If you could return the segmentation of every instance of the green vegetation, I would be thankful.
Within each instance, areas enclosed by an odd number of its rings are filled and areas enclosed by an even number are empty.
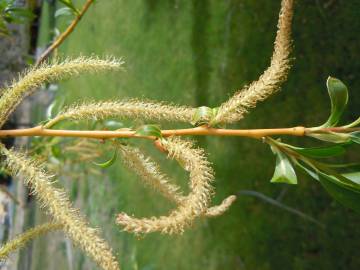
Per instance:
[[[145,188],[124,168],[106,168],[102,176],[92,176],[77,183],[77,179],[66,180],[76,201],[90,218],[92,223],[102,227],[106,237],[116,251],[124,269],[189,269],[359,269],[360,259],[357,255],[360,246],[359,215],[337,203],[317,184],[304,175],[298,177],[298,187],[269,184],[275,163],[274,156],[266,145],[249,139],[229,138],[207,138],[200,141],[201,145],[207,148],[216,172],[217,203],[228,195],[244,190],[253,190],[263,193],[316,219],[324,228],[251,196],[242,195],[225,215],[216,219],[197,222],[192,230],[185,232],[183,236],[164,236],[156,234],[139,239],[121,231],[114,222],[116,212],[124,211],[141,216],[150,216],[165,213],[171,206]],[[272,49],[280,1],[234,1],[166,1],[162,0],[130,1],[107,0],[98,2],[84,18],[77,29],[61,48],[61,53],[74,56],[94,54],[124,57],[126,70],[115,74],[83,77],[61,85],[59,96],[65,96],[67,104],[79,99],[110,99],[114,97],[141,97],[197,106],[215,106],[230,93],[257,78],[268,64]],[[346,82],[352,97],[346,122],[354,120],[360,101],[357,91],[360,81],[354,71],[360,69],[360,57],[357,34],[360,30],[358,15],[360,2],[352,0],[347,2],[333,1],[298,1],[295,11],[294,32],[294,67],[282,92],[257,107],[239,126],[244,128],[292,126],[296,125],[317,126],[326,121],[330,108],[324,82],[329,75],[335,76]],[[166,169],[178,178],[180,185],[186,179],[174,163]],[[76,268],[80,269],[89,263],[78,253]],[[304,145],[304,139],[288,138],[294,145]],[[53,256],[53,249],[34,250],[44,258],[46,250]],[[43,262],[33,262],[35,269],[46,269]],[[357,158],[358,152],[353,151],[344,160]],[[65,256],[63,247],[57,256]],[[308,139],[305,144],[311,146],[312,140]],[[64,265],[58,264],[59,269],[64,269]]]
[[[15,5],[15,1],[13,0],[1,0],[0,3],[0,35],[3,39],[5,35],[6,36],[10,36],[11,32],[9,28],[8,29],[8,24],[21,24],[29,21],[34,18],[34,16],[30,10],[30,9],[21,8]]]

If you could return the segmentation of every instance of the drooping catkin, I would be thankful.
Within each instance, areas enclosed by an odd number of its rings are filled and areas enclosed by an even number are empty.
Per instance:
[[[0,153],[5,156],[4,164],[13,176],[20,175],[25,182],[37,197],[42,207],[46,209],[49,214],[58,222],[64,226],[64,230],[74,242],[79,246],[102,268],[108,270],[118,270],[119,266],[113,254],[111,249],[108,245],[99,235],[98,230],[88,227],[88,222],[82,217],[77,209],[73,208],[63,189],[53,187],[52,176],[45,172],[42,164],[34,160],[28,159],[24,154],[11,150],[6,149],[3,145],[0,145]]]
[[[120,213],[117,218],[116,222],[123,227],[124,231],[133,232],[137,234],[143,233],[160,232],[169,234],[182,233],[187,226],[191,225],[196,218],[206,213],[213,191],[211,184],[214,178],[213,171],[202,150],[193,147],[192,143],[175,138],[170,138],[162,141],[163,147],[169,152],[169,157],[178,160],[190,174],[190,192],[185,198],[182,204],[181,204],[167,216],[154,217],[148,218],[135,218],[130,216],[125,213]]]
[[[293,15],[293,4],[294,0],[282,0],[281,5],[281,10],[279,14],[278,29],[274,45],[274,49],[270,65],[259,78],[259,79],[243,89],[235,93],[235,95],[221,105],[216,116],[211,122],[212,125],[220,123],[231,123],[240,120],[248,110],[250,108],[255,107],[257,102],[264,100],[277,91],[286,79],[290,69],[290,56],[292,43],[291,40],[291,26]]]
[[[117,145],[119,152],[122,156],[122,163],[127,167],[132,170],[139,176],[143,183],[151,187],[155,190],[160,192],[164,197],[178,204],[182,203],[184,201],[184,197],[180,191],[180,187],[174,184],[172,184],[170,179],[160,171],[159,166],[153,161],[148,157],[145,156],[140,149],[127,145]]]
[[[80,57],[73,60],[69,59],[62,62],[58,62],[53,64],[43,64],[36,68],[31,68],[22,75],[20,76],[18,80],[13,82],[11,86],[1,91],[2,95],[0,99],[0,129],[9,116],[16,108],[19,103],[27,96],[31,94],[40,86],[45,83],[62,80],[86,72],[96,73],[105,70],[117,69],[122,65],[122,61],[109,58],[104,60],[96,58],[90,58]]]
[[[144,184],[149,186],[160,193],[166,198],[175,203],[179,205],[180,204],[186,202],[186,198],[180,191],[180,187],[175,184],[171,183],[172,181],[164,174],[160,170],[158,165],[148,157],[145,156],[140,149],[127,145],[117,145],[117,148],[121,151],[118,153],[122,154],[122,160],[123,164],[136,173],[140,178]],[[204,216],[209,217],[214,217],[219,216],[226,212],[230,207],[235,200],[236,200],[236,196],[232,195],[223,200],[221,204],[208,208],[204,215]]]
[[[7,259],[11,252],[13,252],[25,246],[27,243],[36,238],[55,230],[59,230],[63,228],[63,224],[59,223],[44,223],[46,224],[39,225],[26,231],[23,233],[17,236],[3,245],[0,249],[0,261]]]
[[[57,116],[45,125],[45,127],[50,127],[59,122],[66,119],[79,120],[97,120],[109,118],[125,118],[153,120],[157,121],[159,120],[181,122],[186,122],[190,123],[196,110],[189,107],[173,105],[158,102],[146,101],[142,101],[134,99],[122,101],[113,101],[93,102],[70,106],[57,115]]]
[[[208,209],[206,213],[206,217],[217,217],[224,214],[236,200],[236,196],[234,195],[232,195],[224,199],[220,205],[214,206]]]

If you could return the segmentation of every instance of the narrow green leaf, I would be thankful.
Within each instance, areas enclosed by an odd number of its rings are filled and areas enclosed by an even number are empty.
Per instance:
[[[324,127],[331,127],[336,126],[340,119],[347,105],[348,99],[348,90],[344,83],[342,82],[338,79],[331,77],[329,77],[327,81],[327,85],[328,91],[331,101],[331,113],[329,118],[325,124],[321,126]]]
[[[319,179],[321,183],[331,196],[340,203],[354,210],[360,214],[360,188],[356,188],[356,187],[345,184],[337,179],[336,177],[330,176],[319,171]]]
[[[62,97],[57,98],[47,107],[46,111],[46,115],[48,119],[55,117],[55,115],[59,113],[63,107],[65,103],[65,99],[63,95]]]
[[[143,125],[137,129],[135,133],[136,135],[145,136],[153,136],[157,138],[161,138],[162,136],[160,128],[158,125]]]
[[[78,10],[74,5],[72,0],[59,0],[59,1],[72,10],[75,14],[79,14],[79,11]]]
[[[116,130],[124,128],[124,123],[118,121],[110,120],[109,120],[104,123],[105,127],[109,129],[110,130]]]
[[[306,135],[317,139],[323,141],[335,143],[346,143],[351,142],[350,134],[344,133],[326,132],[313,132]]]
[[[351,141],[355,143],[360,144],[360,131],[356,131],[358,132],[354,132],[350,133],[350,137]]]
[[[309,169],[303,165],[298,162],[296,164],[298,168],[299,168],[304,172],[316,180],[319,181],[319,177],[317,173],[312,170]]]
[[[350,128],[355,127],[359,125],[360,125],[360,116],[358,119],[351,123],[343,127],[346,128]]]
[[[74,14],[73,10],[68,7],[64,7],[62,8],[61,8],[57,10],[56,11],[54,17],[55,15],[55,19],[56,18],[63,16],[70,16]]]
[[[326,147],[325,147],[303,148],[291,146],[289,145],[290,148],[303,155],[308,157],[315,158],[324,158],[337,156],[342,155],[346,152],[344,147],[338,145]]]
[[[205,106],[200,106],[202,107],[198,107],[194,115],[193,116],[191,123],[193,125],[198,126],[206,124],[212,119],[213,115],[214,112],[216,112],[216,108],[213,112],[213,109]]]
[[[327,166],[327,167],[332,168],[345,169],[343,168],[355,170],[360,170],[360,163],[349,163],[335,164],[329,163],[325,163],[323,164]]]
[[[297,184],[297,177],[292,165],[288,158],[287,159],[286,155],[279,151],[276,151],[276,165],[274,174],[270,182],[275,183]]]
[[[341,182],[344,185],[350,186],[351,188],[360,189],[360,172],[353,172],[351,173],[328,175],[328,176],[333,178],[337,181]],[[300,162],[296,162],[297,167],[304,171],[306,173],[313,178],[318,181],[320,181],[318,173],[318,169],[316,172],[307,168],[307,167],[302,165]],[[351,165],[353,164],[349,164],[347,165]]]
[[[113,155],[110,160],[103,162],[105,163],[100,163],[92,162],[96,165],[102,168],[107,168],[114,164],[117,158],[117,151],[116,149]]]
[[[360,172],[353,172],[349,173],[343,174],[343,176],[355,183],[359,184],[360,186]]]

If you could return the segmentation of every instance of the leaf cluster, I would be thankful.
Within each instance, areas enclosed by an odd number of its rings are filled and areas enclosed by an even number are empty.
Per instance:
[[[356,147],[356,144],[360,144],[360,131],[346,133],[342,133],[334,131],[330,128],[336,128],[346,108],[348,101],[348,90],[344,83],[335,78],[329,77],[327,81],[327,88],[331,103],[331,112],[327,121],[319,127],[310,128],[306,135],[331,144],[327,146],[304,148],[291,145],[270,138],[266,138],[266,142],[270,145],[273,152],[276,156],[276,166],[271,182],[278,183],[297,184],[297,178],[294,167],[321,183],[321,184],[330,195],[342,204],[360,213],[360,164],[336,164],[321,161],[328,158],[343,156],[349,148]],[[351,123],[347,124],[341,127],[351,128],[360,125],[359,119]]]

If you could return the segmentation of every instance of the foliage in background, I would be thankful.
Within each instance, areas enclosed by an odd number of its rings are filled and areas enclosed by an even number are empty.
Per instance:
[[[326,151],[323,151],[324,156],[325,155],[329,155],[329,151],[328,153],[329,150],[327,149],[323,149]],[[334,137],[331,137],[332,140],[334,140]],[[335,137],[339,137],[337,134]],[[279,148],[280,148],[278,144],[277,146]],[[276,141],[275,144],[277,144]],[[306,149],[305,153],[307,151]],[[286,180],[286,177],[285,178]]]
[[[6,36],[10,35],[12,33],[11,32],[8,27],[8,24],[22,24],[26,22],[28,22],[34,19],[34,15],[30,9],[16,6],[15,4],[15,0],[0,0],[0,37],[5,35]]]

